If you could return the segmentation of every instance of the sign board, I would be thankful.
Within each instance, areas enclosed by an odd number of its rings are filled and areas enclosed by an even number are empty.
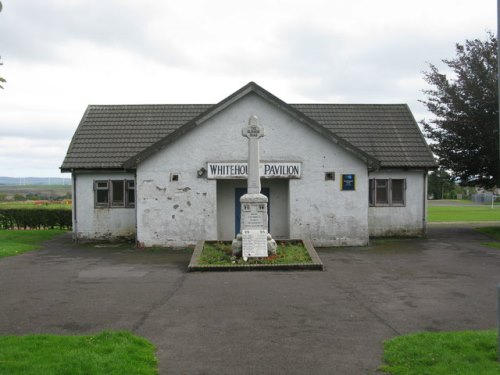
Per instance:
[[[207,179],[244,179],[248,178],[248,167],[246,162],[209,162],[207,165]],[[261,162],[259,169],[261,178],[301,178],[301,162]]]
[[[343,174],[342,176],[341,185],[341,189],[344,191],[354,191],[355,189],[355,175],[353,174]]]
[[[251,257],[268,257],[267,244],[267,230],[250,230],[246,229],[242,231],[242,255],[244,259]]]

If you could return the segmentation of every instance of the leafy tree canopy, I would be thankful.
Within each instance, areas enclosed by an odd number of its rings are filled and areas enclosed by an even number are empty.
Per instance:
[[[500,186],[498,139],[498,101],[497,78],[497,40],[492,33],[488,33],[486,40],[466,40],[465,44],[456,44],[456,58],[442,61],[453,71],[450,77],[443,73],[433,64],[429,64],[430,71],[424,72],[424,79],[432,87],[424,92],[428,99],[420,101],[436,116],[430,120],[421,122],[427,137],[433,140],[431,148],[438,157],[440,166],[452,171],[453,176],[463,184],[473,184],[487,187],[495,185]]]
[[[428,177],[428,194],[436,199],[444,199],[444,193],[448,193],[452,190],[455,183],[453,177],[447,172],[441,168],[437,170],[430,173]]]

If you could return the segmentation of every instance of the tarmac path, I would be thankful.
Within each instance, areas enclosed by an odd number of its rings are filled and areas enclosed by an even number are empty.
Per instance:
[[[151,340],[157,347],[161,374],[187,375],[207,374],[374,374],[382,359],[382,341],[397,335],[420,331],[439,331],[496,328],[496,286],[500,281],[500,250],[480,245],[490,239],[472,229],[470,224],[455,225],[430,225],[427,239],[375,240],[369,247],[325,249],[318,250],[326,271],[186,273],[190,251],[147,251],[134,249],[127,245],[108,246],[74,245],[67,235],[48,242],[42,250],[0,260],[0,334],[24,334],[37,333],[80,334],[96,332],[107,329],[132,331]]]

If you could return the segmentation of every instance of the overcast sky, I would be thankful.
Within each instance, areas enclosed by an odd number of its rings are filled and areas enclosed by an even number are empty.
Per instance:
[[[61,176],[58,170],[87,104],[216,103],[249,82],[254,81],[287,103],[408,103],[418,121],[431,116],[418,101],[424,97],[421,91],[426,87],[421,75],[430,62],[439,64],[442,59],[455,57],[455,43],[475,38],[485,39],[487,31],[496,32],[496,0],[377,0],[254,0],[250,1],[226,0],[2,0],[3,9],[0,15],[0,55],[4,64],[0,69],[0,76],[8,80],[0,92],[0,176]]]

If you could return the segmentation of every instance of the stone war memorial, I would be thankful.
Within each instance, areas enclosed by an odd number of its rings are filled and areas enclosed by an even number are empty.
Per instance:
[[[249,119],[248,126],[242,129],[242,136],[248,138],[248,168],[247,191],[240,199],[241,211],[241,221],[240,225],[241,231],[232,242],[232,248],[233,256],[242,256],[244,261],[252,257],[265,257],[276,254],[277,244],[268,231],[268,198],[261,193],[260,168],[259,139],[264,136],[264,128],[260,126],[258,116],[252,115]]]

